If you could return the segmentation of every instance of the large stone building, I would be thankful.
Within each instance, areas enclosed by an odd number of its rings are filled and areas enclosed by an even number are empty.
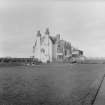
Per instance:
[[[71,43],[64,40],[61,40],[60,35],[60,34],[55,35],[57,36],[51,36],[48,27],[43,35],[39,32],[41,31],[37,31],[35,43],[33,48],[34,50],[34,58],[38,59],[40,61],[45,62],[49,62],[47,61],[52,62],[58,61],[61,62],[67,60],[72,57],[72,52],[74,53],[75,51],[73,50],[72,50]],[[76,53],[77,52],[81,50],[79,50],[77,51],[76,49]]]

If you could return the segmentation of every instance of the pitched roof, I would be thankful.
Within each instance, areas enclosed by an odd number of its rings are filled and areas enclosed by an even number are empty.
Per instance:
[[[49,36],[49,37],[53,44],[55,44],[57,40],[56,37]]]

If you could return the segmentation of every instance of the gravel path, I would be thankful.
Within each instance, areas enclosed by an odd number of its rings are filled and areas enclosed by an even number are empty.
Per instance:
[[[99,92],[96,98],[94,105],[105,105],[105,76],[104,79]]]

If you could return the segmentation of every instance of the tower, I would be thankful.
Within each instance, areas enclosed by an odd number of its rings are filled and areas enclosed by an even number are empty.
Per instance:
[[[47,47],[48,51],[48,58],[50,62],[50,50],[49,46],[50,48],[49,43],[50,45],[49,40],[49,34],[50,36],[49,28],[46,28],[45,33],[45,34],[47,38],[48,49]]]
[[[38,29],[36,36],[37,34],[37,37],[41,37],[40,29],[39,31]]]
[[[50,28],[46,28],[45,33],[47,35],[49,35],[50,34],[49,29]]]
[[[41,45],[41,34],[39,29],[36,34],[36,40],[35,53],[35,57],[39,60],[41,60],[41,51],[40,53]]]

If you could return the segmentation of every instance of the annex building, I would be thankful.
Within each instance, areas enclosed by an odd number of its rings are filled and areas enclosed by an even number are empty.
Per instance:
[[[75,57],[83,55],[83,52],[81,50],[75,49],[75,48],[71,46],[71,43],[61,39],[60,36],[60,34],[54,35],[56,36],[51,36],[48,28],[46,29],[44,34],[40,34],[42,33],[39,31],[37,31],[35,43],[33,47],[33,54],[34,58],[40,60],[38,61],[47,62],[60,62],[69,60],[72,56],[77,56]]]

